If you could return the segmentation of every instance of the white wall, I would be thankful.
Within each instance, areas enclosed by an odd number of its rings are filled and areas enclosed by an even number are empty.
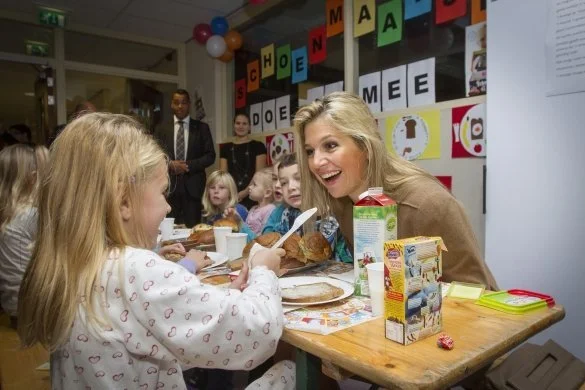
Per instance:
[[[564,320],[534,338],[534,342],[541,343],[551,338],[585,361],[585,124],[585,93],[546,97],[545,51],[545,31],[548,1],[520,0],[493,0],[488,3],[488,82],[487,113],[488,133],[486,244],[486,259],[502,288],[521,288],[532,289],[553,295],[557,302],[565,306],[567,314]]]

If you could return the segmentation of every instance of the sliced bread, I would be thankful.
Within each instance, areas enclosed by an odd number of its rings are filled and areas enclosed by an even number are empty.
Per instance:
[[[282,298],[283,302],[294,303],[309,303],[325,301],[333,299],[343,295],[344,291],[343,289],[332,285],[326,282],[320,282],[309,284],[299,285],[294,287],[282,289]]]

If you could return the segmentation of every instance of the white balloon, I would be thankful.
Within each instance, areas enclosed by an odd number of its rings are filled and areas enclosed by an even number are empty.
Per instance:
[[[206,45],[206,49],[210,56],[217,58],[224,54],[226,50],[226,45],[225,41],[223,37],[219,35],[213,35],[207,40]]]

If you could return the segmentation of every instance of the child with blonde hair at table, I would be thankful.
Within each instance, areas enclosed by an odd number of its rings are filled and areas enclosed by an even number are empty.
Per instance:
[[[273,169],[271,168],[265,168],[255,173],[249,185],[249,198],[258,203],[258,204],[250,209],[246,221],[247,224],[253,232],[257,235],[261,234],[263,228],[269,216],[276,207],[273,203],[274,202],[273,189],[273,180],[272,182]]]
[[[127,116],[92,112],[73,120],[54,141],[48,172],[40,193],[38,234],[35,246],[21,286],[18,309],[18,331],[23,346],[31,346],[40,341],[51,353],[51,385],[57,389],[98,388],[104,389],[123,388],[186,388],[182,375],[182,368],[196,367],[249,370],[257,366],[273,354],[282,332],[283,314],[277,276],[282,250],[263,250],[254,257],[228,289],[205,285],[181,266],[163,259],[149,249],[155,247],[159,225],[170,209],[166,199],[169,179],[167,171],[168,159],[155,140],[145,133],[141,124]],[[294,364],[286,361],[270,371],[271,378],[261,377],[254,388],[271,388],[270,380],[281,388],[294,388]]]

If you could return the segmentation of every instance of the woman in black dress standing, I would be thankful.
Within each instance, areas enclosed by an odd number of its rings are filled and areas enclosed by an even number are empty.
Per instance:
[[[220,170],[230,173],[234,179],[236,183],[238,191],[238,201],[249,209],[256,203],[248,197],[248,186],[255,172],[262,169],[266,166],[266,148],[264,143],[250,139],[249,135],[250,131],[250,120],[247,114],[240,113],[235,116],[234,121],[234,129],[235,137],[233,142],[223,144],[220,150]]]

